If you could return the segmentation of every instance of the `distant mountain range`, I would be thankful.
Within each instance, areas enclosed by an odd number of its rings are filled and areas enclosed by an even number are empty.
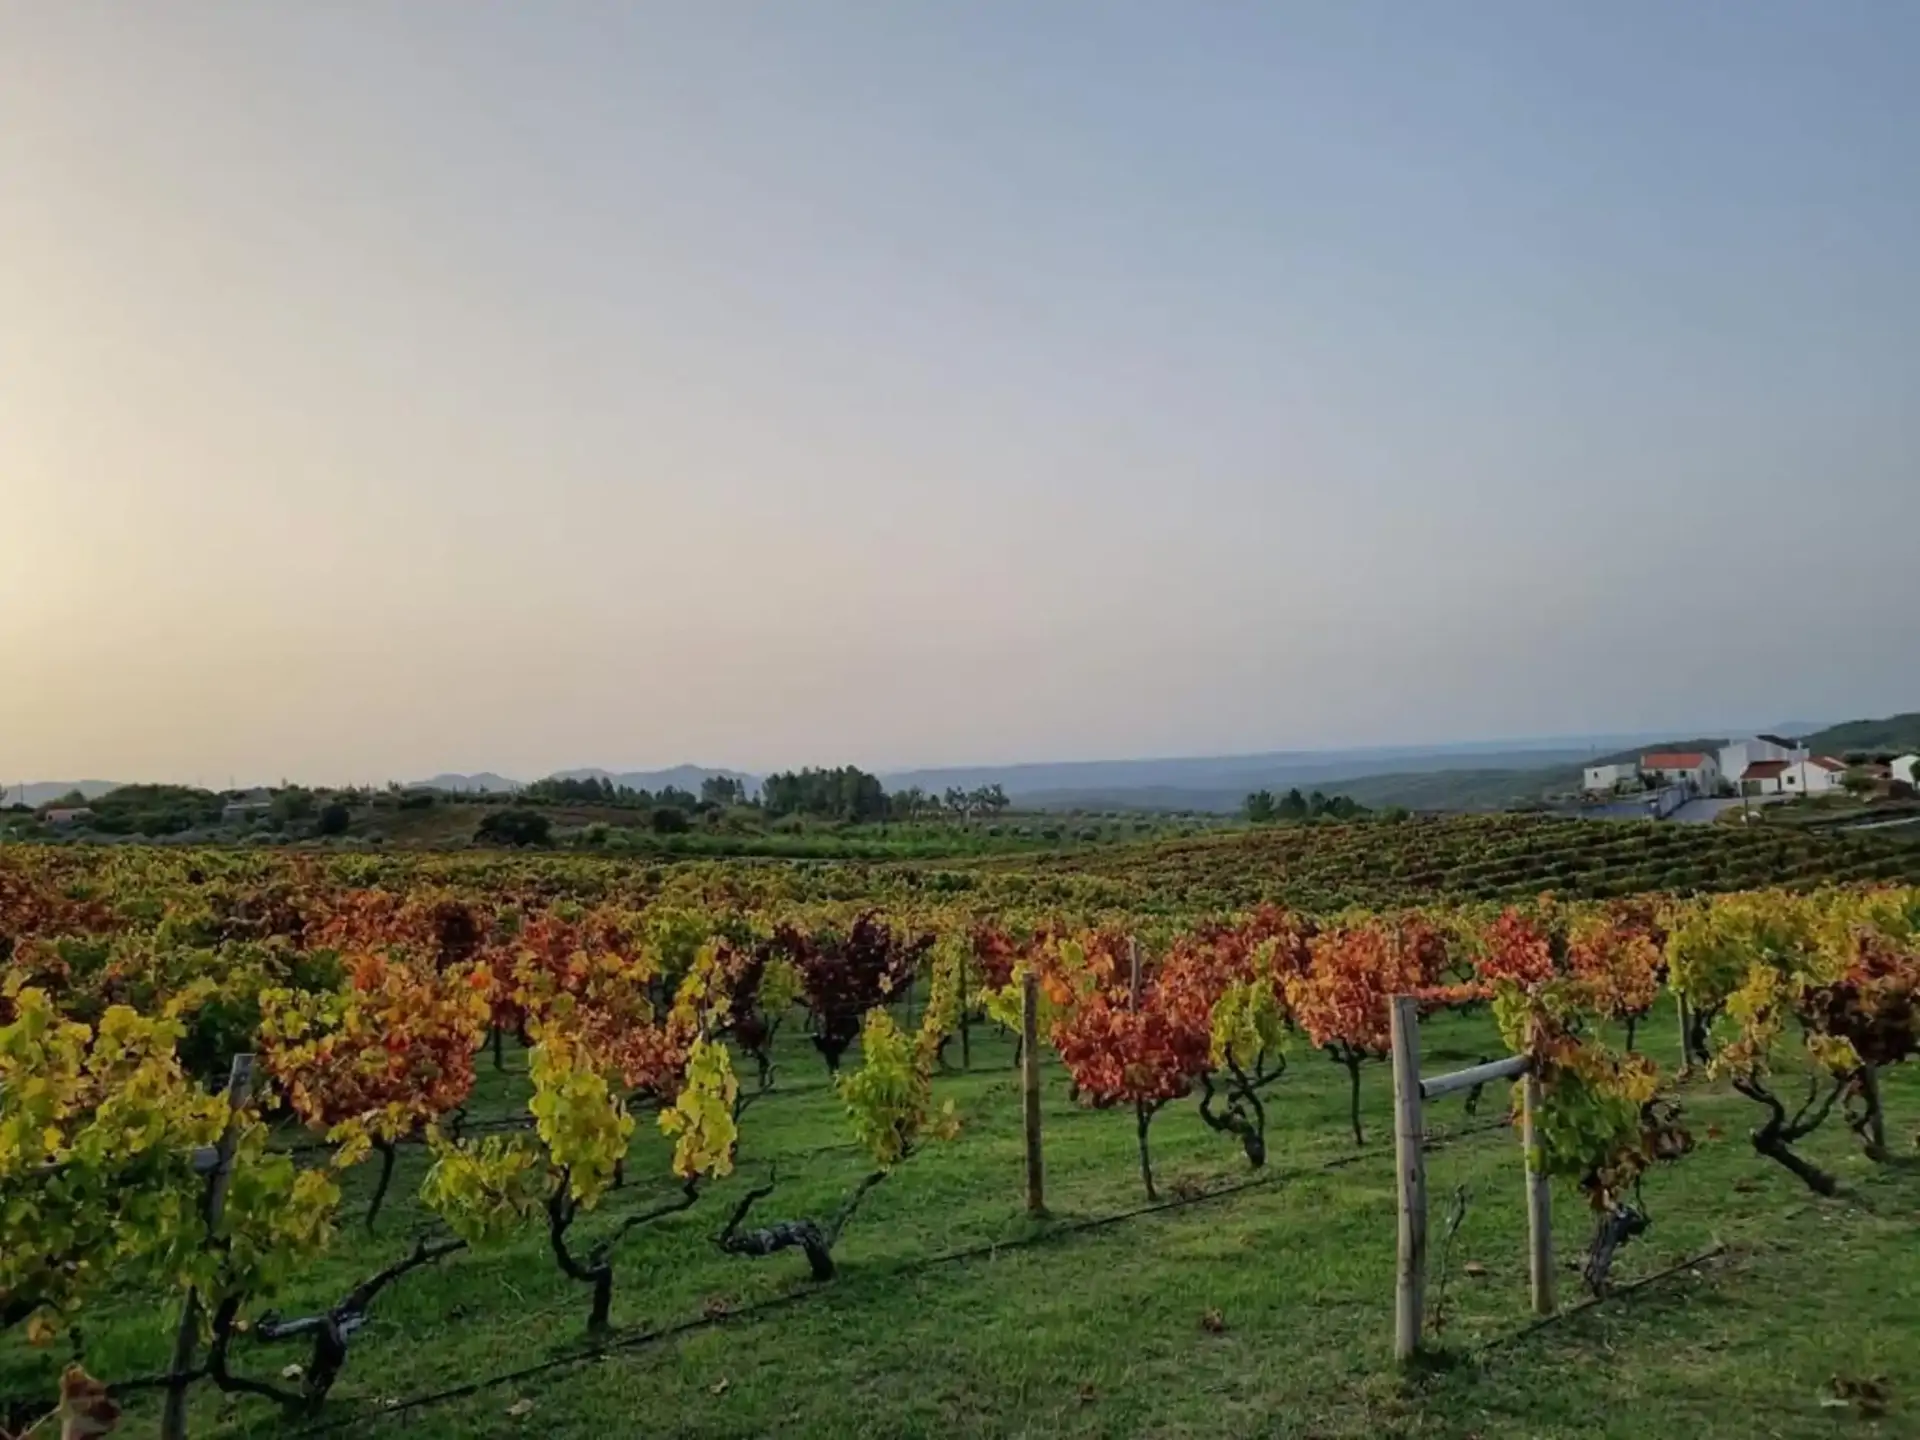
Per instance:
[[[524,788],[524,783],[490,772],[481,772],[476,774],[442,773],[421,781],[409,782],[409,788],[424,788],[453,793],[511,793]]]

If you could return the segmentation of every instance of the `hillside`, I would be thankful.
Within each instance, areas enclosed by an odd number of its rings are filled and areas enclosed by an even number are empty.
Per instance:
[[[1644,755],[1655,752],[1676,753],[1698,752],[1716,755],[1721,748],[1731,743],[1730,737],[1697,737],[1690,739],[1663,740],[1600,756],[1583,763],[1590,765],[1635,763]]]
[[[1554,741],[1506,741],[1472,745],[1370,748],[1110,761],[1053,762],[911,770],[882,774],[889,789],[913,785],[937,794],[950,786],[968,788],[998,783],[1016,803],[1092,807],[1104,802],[1136,804],[1143,791],[1179,797],[1181,808],[1228,809],[1238,805],[1250,790],[1309,788],[1366,776],[1462,770],[1525,770],[1582,764],[1600,743],[1616,745],[1632,737],[1609,736],[1588,744],[1585,737]]]
[[[1877,752],[1881,751],[1910,752],[1920,751],[1920,712],[1908,712],[1881,719],[1865,719],[1841,723],[1815,733],[1806,742],[1816,754],[1840,755],[1853,751]]]
[[[1579,787],[1580,765],[1570,764],[1541,768],[1517,769],[1481,769],[1380,775],[1335,782],[1325,787],[1329,793],[1343,794],[1374,810],[1397,805],[1415,811],[1441,811],[1462,812],[1499,810],[1538,803],[1548,797],[1562,795]]]

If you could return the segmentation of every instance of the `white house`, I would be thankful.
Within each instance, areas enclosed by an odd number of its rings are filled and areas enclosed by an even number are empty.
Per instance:
[[[75,807],[53,808],[44,811],[42,817],[46,823],[52,826],[63,828],[91,820],[95,812],[89,807]]]
[[[1779,790],[1784,794],[1816,796],[1840,790],[1847,766],[1841,761],[1829,756],[1815,756],[1810,758],[1794,761],[1785,766],[1779,777]]]
[[[1583,790],[1590,794],[1611,794],[1625,785],[1631,784],[1637,787],[1640,774],[1638,765],[1632,762],[1594,765],[1585,767],[1583,775]]]
[[[1639,768],[1642,773],[1663,784],[1684,786],[1696,794],[1711,795],[1716,791],[1721,773],[1716,756],[1702,752],[1654,752],[1641,756]]]
[[[1890,768],[1891,778],[1911,786],[1920,787],[1920,754],[1909,754],[1897,758],[1891,762]]]
[[[1751,762],[1737,775],[1739,791],[1746,795],[1767,795],[1780,793],[1782,789],[1781,777],[1792,762],[1784,759],[1765,759]]]
[[[1775,761],[1795,761],[1807,759],[1809,752],[1796,741],[1776,735],[1758,735],[1747,740],[1731,743],[1720,750],[1718,760],[1721,774],[1731,780],[1741,780],[1751,765]]]

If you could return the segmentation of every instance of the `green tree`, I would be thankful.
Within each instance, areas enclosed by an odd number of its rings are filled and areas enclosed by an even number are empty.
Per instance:
[[[1251,793],[1247,796],[1244,805],[1246,816],[1251,823],[1267,823],[1273,821],[1277,814],[1277,804],[1270,790],[1262,789]]]
[[[796,772],[783,772],[767,776],[762,785],[762,799],[768,813],[776,817],[795,814],[838,820],[861,821],[880,820],[887,814],[887,797],[878,778],[851,765],[829,770],[809,767]]]
[[[336,800],[328,803],[319,809],[316,826],[317,833],[323,836],[336,836],[346,833],[350,823],[351,815],[347,805]]]
[[[731,776],[713,775],[702,780],[700,794],[701,801],[708,805],[724,807],[740,804],[745,800],[745,787],[743,782]]]

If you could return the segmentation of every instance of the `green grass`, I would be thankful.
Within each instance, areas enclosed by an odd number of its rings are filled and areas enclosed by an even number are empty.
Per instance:
[[[822,1068],[800,1035],[784,1037],[778,1090],[745,1115],[740,1170],[687,1213],[631,1235],[618,1256],[613,1318],[624,1342],[595,1357],[583,1347],[587,1294],[553,1267],[541,1233],[410,1276],[380,1299],[321,1422],[353,1436],[1126,1436],[1720,1436],[1920,1433],[1920,1172],[1870,1167],[1837,1121],[1805,1147],[1844,1178],[1843,1196],[1819,1201],[1747,1146],[1748,1102],[1704,1085],[1687,1095],[1700,1150],[1646,1185],[1655,1228],[1621,1254],[1615,1278],[1626,1283],[1721,1243],[1722,1255],[1529,1334],[1519,1147],[1491,1091],[1476,1122],[1454,1096],[1428,1107],[1429,1129],[1447,1142],[1428,1156],[1436,1240],[1457,1186],[1469,1205],[1447,1261],[1446,1318],[1435,1365],[1405,1376],[1389,1362],[1395,1240],[1388,1078],[1383,1066],[1365,1073],[1367,1146],[1356,1155],[1345,1127],[1344,1072],[1304,1050],[1272,1094],[1269,1167],[1259,1185],[1091,1229],[1070,1227],[1142,1205],[1130,1115],[1072,1108],[1058,1067],[1046,1071],[1047,1223],[1022,1214],[1018,1090],[1004,1039],[979,1036],[972,1072],[940,1080],[966,1122],[959,1138],[915,1157],[869,1196],[836,1250],[841,1277],[816,1288],[793,1251],[761,1261],[722,1255],[709,1241],[734,1199],[777,1161],[781,1186],[756,1219],[829,1213],[861,1171]],[[324,1263],[281,1300],[286,1313],[307,1313],[404,1250],[423,1217],[411,1199],[425,1156],[410,1149],[376,1237],[349,1224]],[[148,1295],[122,1295],[90,1310],[82,1330],[88,1367],[110,1380],[162,1369],[176,1310]],[[1237,1146],[1204,1128],[1188,1101],[1167,1108],[1152,1130],[1163,1193],[1236,1185],[1250,1177]],[[581,1225],[586,1234],[666,1190],[665,1141],[643,1116],[624,1189]],[[256,1399],[227,1402],[203,1385],[194,1398],[194,1433],[285,1435],[305,1426]],[[1422,1035],[1430,1075],[1495,1050],[1485,1019],[1443,1017]],[[47,1394],[66,1355],[0,1344],[0,1396]],[[1887,1377],[1892,1403],[1883,1421],[1820,1404],[1832,1377]],[[581,1361],[441,1403],[391,1410],[384,1404],[578,1354]],[[1589,1224],[1579,1200],[1555,1193],[1562,1262],[1575,1264]],[[1896,1074],[1886,1088],[1902,1149],[1920,1114],[1920,1083]],[[235,1366],[271,1378],[305,1348],[244,1341]],[[476,1115],[509,1113],[525,1082],[487,1069]],[[644,1344],[648,1330],[763,1307]],[[129,1430],[151,1433],[154,1403],[136,1396]],[[1561,1270],[1562,1301],[1578,1300],[1578,1274]],[[349,1176],[351,1216],[370,1176]]]

